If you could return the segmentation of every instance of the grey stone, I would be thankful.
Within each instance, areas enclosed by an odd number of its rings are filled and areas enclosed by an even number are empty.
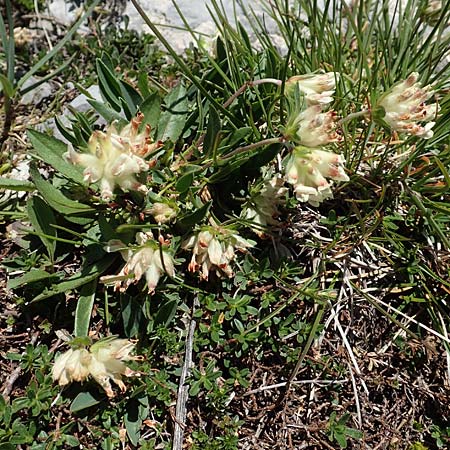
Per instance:
[[[25,105],[36,104],[40,102],[44,99],[51,96],[53,92],[52,86],[50,82],[44,82],[35,88],[29,91],[25,94],[21,96],[20,103]],[[30,87],[36,83],[39,82],[39,78],[32,76],[23,84],[22,89]]]

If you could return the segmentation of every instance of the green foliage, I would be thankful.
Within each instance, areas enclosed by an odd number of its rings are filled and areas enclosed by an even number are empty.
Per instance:
[[[356,429],[346,426],[347,423],[350,418],[350,414],[344,414],[338,420],[336,412],[332,412],[330,416],[327,433],[328,438],[332,442],[336,441],[340,448],[347,448],[347,438],[361,439],[363,437],[363,433]]]
[[[69,327],[77,337],[117,334],[138,340],[143,361],[130,363],[143,376],[125,379],[129,392],[110,402],[93,382],[75,383],[62,391],[52,383],[50,369],[53,356],[42,343],[10,356],[25,372],[24,387],[11,401],[0,399],[0,444],[34,448],[99,447],[110,449],[126,444],[137,448],[170,447],[169,427],[192,319],[196,325],[192,346],[194,364],[188,378],[188,410],[202,410],[198,423],[189,415],[193,449],[236,449],[240,444],[239,430],[246,418],[238,403],[255,384],[253,368],[268,363],[275,372],[273,381],[282,383],[299,374],[332,383],[349,369],[334,352],[310,352],[314,344],[329,340],[333,321],[350,319],[342,349],[362,360],[369,349],[356,349],[358,333],[350,333],[360,309],[376,309],[392,326],[403,329],[405,336],[386,330],[389,341],[419,371],[422,354],[408,345],[409,336],[419,340],[426,328],[444,343],[449,321],[447,302],[450,272],[445,254],[449,249],[450,179],[448,65],[441,65],[450,40],[443,31],[443,20],[429,30],[411,0],[395,26],[383,2],[326,2],[322,12],[314,2],[298,1],[291,10],[280,1],[265,3],[287,47],[287,55],[279,53],[255,15],[251,25],[261,47],[256,50],[241,23],[234,28],[216,0],[211,7],[220,32],[209,54],[203,46],[191,48],[184,57],[177,54],[154,24],[149,23],[177,65],[162,67],[161,52],[153,49],[153,39],[126,30],[102,31],[71,44],[83,63],[73,71],[81,92],[92,82],[98,83],[103,100],[90,100],[92,111],[75,113],[69,126],[57,120],[57,128],[73,148],[43,132],[28,130],[32,158],[30,182],[0,178],[0,187],[26,194],[12,201],[6,213],[17,214],[25,224],[17,253],[2,262],[17,303],[29,314],[37,310],[51,322],[46,331]],[[289,94],[290,77],[314,72],[339,72],[332,109],[342,119],[336,126],[341,138],[320,146],[335,162],[306,166],[315,149],[296,148],[299,117],[305,113],[309,97],[297,87]],[[394,84],[418,70],[423,85],[433,82],[441,109],[429,140],[391,130],[379,102]],[[330,404],[322,410],[329,423],[316,434],[343,448],[354,446],[367,432],[348,426],[353,416],[348,412],[339,417]],[[307,205],[296,187],[313,189],[317,198],[331,174],[317,185],[307,183],[319,170],[333,174],[343,169],[330,195]],[[20,87],[9,66],[2,80],[4,93],[12,98]],[[449,430],[434,423],[429,431],[439,448],[444,448]],[[13,60],[13,46],[2,21],[0,32],[9,63]],[[304,168],[293,176],[287,168],[297,152],[296,164]],[[64,415],[56,430],[54,418],[57,413]],[[315,118],[322,124],[327,106]],[[110,123],[99,131],[98,118]],[[278,176],[282,185],[267,187]],[[400,390],[399,380],[393,380],[390,387]],[[341,394],[335,385],[325,393]]]

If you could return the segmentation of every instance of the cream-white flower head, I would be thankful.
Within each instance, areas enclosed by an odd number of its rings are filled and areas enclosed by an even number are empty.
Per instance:
[[[284,185],[284,180],[282,176],[278,174],[265,181],[264,182],[256,196],[253,196],[250,202],[243,207],[241,217],[253,223],[251,226],[252,230],[260,237],[265,237],[264,229],[268,226],[278,224],[277,218],[280,213],[277,207],[285,203],[285,197],[288,190]]]
[[[122,392],[126,391],[126,387],[122,380],[122,376],[128,377],[138,375],[138,374],[127,367],[123,361],[135,360],[141,358],[130,355],[136,343],[125,339],[120,339],[113,337],[102,339],[91,345],[89,349],[85,348],[70,349],[56,358],[52,370],[52,378],[61,386],[67,385],[74,381],[79,382],[83,382],[91,376],[104,389],[108,397],[114,397],[114,392],[111,386],[111,381],[118,385]]]
[[[133,248],[128,248],[125,244],[120,241],[115,240],[109,242],[105,249],[109,252],[120,251],[126,263],[117,276],[105,276],[101,277],[101,281],[108,284],[113,282],[115,289],[124,292],[131,284],[139,282],[139,281],[145,273],[149,294],[153,293],[162,275],[165,273],[172,277],[175,275],[174,261],[172,256],[165,247],[165,243],[161,238],[159,242],[155,241],[151,232],[138,232],[136,236],[137,247]]]
[[[341,155],[318,149],[311,149],[304,147],[296,147],[290,156],[286,168],[286,181],[293,185],[295,194],[298,200],[309,203],[314,206],[318,206],[323,201],[334,196],[331,189],[332,183],[327,178],[340,181],[348,181],[349,178],[345,172],[343,166],[344,161]]]
[[[136,175],[149,169],[149,164],[144,158],[151,152],[160,146],[160,143],[152,143],[150,136],[150,128],[148,124],[140,134],[139,127],[143,120],[143,114],[138,114],[119,134],[114,123],[110,125],[105,132],[95,131],[88,142],[88,153],[77,153],[70,144],[68,151],[65,155],[68,161],[86,168],[83,173],[85,181],[89,183],[99,183],[102,198],[110,199],[116,186],[124,190],[137,190],[145,193],[148,191],[147,187],[136,180]]]
[[[173,207],[166,203],[159,202],[155,202],[146,212],[150,213],[158,224],[162,224],[167,223],[173,220],[177,215],[177,211]]]
[[[322,107],[319,105],[313,105],[308,107],[298,115],[294,121],[293,126],[296,130],[294,138],[298,143],[307,147],[319,147],[334,142],[338,142],[342,138],[335,132],[335,120],[336,114],[334,111],[322,112]]]
[[[52,371],[52,376],[55,381],[57,380],[61,386],[67,385],[73,381],[82,382],[89,376],[89,364],[92,357],[86,349],[82,348],[83,349],[70,349],[56,358]]]
[[[182,247],[187,250],[192,249],[192,256],[191,261],[188,267],[189,271],[194,272],[199,271],[202,279],[208,280],[210,271],[214,270],[218,276],[224,275],[231,278],[234,274],[231,264],[235,257],[235,251],[245,251],[254,245],[253,242],[245,240],[235,231],[221,227],[206,227],[192,235],[183,243]]]
[[[286,93],[290,94],[296,86],[304,94],[308,105],[325,105],[333,102],[333,97],[336,86],[336,80],[339,77],[339,73],[335,72],[328,72],[323,74],[308,74],[293,76],[286,81]]]
[[[95,380],[105,391],[108,397],[114,397],[114,392],[111,386],[111,380],[118,386],[122,392],[126,392],[126,386],[122,380],[122,376],[129,377],[138,375],[139,374],[126,366],[123,361],[139,359],[130,355],[136,344],[126,339],[107,338],[98,341],[91,346],[90,351],[92,357],[89,366],[89,370],[90,374]]]
[[[419,74],[414,72],[405,80],[396,84],[379,99],[377,106],[383,107],[385,113],[383,120],[390,128],[401,133],[413,135],[427,139],[431,138],[433,134],[432,128],[436,122],[432,121],[436,117],[440,107],[437,103],[426,105],[425,102],[432,97],[434,93],[430,85],[424,87],[418,82]],[[424,125],[420,124],[423,122],[429,122]]]

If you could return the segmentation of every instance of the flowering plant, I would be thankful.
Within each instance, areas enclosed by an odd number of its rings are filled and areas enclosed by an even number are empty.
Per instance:
[[[89,140],[87,153],[77,153],[70,144],[66,157],[70,162],[84,167],[84,179],[89,183],[100,183],[101,197],[106,200],[112,198],[116,185],[124,190],[135,190],[146,193],[148,189],[145,184],[136,181],[136,175],[149,169],[149,164],[144,158],[161,145],[159,142],[153,143],[150,136],[151,127],[147,124],[143,132],[138,131],[144,117],[141,113],[127,125],[119,133],[116,128],[116,124],[111,124],[105,132],[95,131]]]
[[[114,392],[111,386],[111,380],[117,385],[123,393],[126,389],[126,387],[122,380],[122,376],[128,377],[138,375],[138,372],[133,371],[124,364],[124,361],[136,360],[140,357],[130,355],[135,346],[135,343],[125,339],[119,339],[115,337],[109,337],[99,340],[91,345],[88,349],[84,347],[71,349],[61,354],[56,359],[52,371],[52,377],[61,386],[67,385],[74,381],[79,382],[83,382],[91,377],[104,389],[108,397],[114,397]]]
[[[430,99],[433,95],[432,87],[428,85],[422,88],[420,83],[418,82],[419,74],[414,72],[405,80],[398,83],[382,95],[377,104],[377,106],[382,108],[384,114],[382,120],[392,129],[401,133],[409,134],[428,139],[432,137],[433,133],[432,129],[435,124],[435,119],[439,110],[439,105],[436,103],[426,104],[426,101]],[[425,125],[420,124],[427,121]]]

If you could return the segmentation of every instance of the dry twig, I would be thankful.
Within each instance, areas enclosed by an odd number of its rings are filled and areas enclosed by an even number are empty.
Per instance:
[[[193,317],[189,322],[187,329],[185,352],[185,356],[182,370],[179,382],[174,424],[173,450],[181,450],[183,446],[184,430],[187,411],[186,405],[188,397],[189,386],[185,383],[190,373],[192,365],[193,342],[196,323],[195,319]],[[193,306],[192,313],[192,317],[194,316],[195,310],[198,305],[198,300],[196,299]]]

